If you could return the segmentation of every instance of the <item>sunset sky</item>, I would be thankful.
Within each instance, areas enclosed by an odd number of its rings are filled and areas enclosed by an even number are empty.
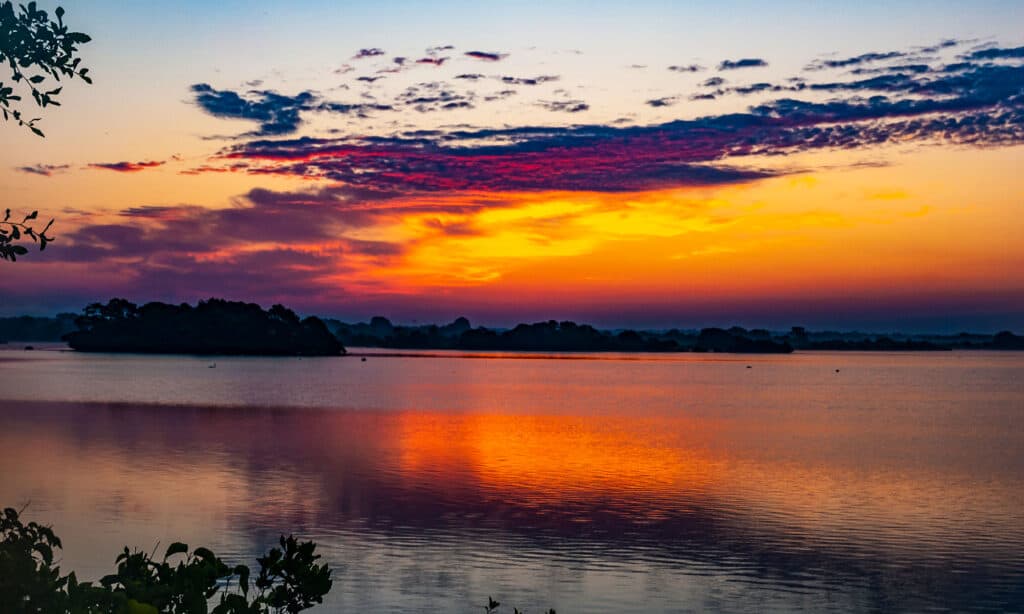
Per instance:
[[[219,2],[129,3],[93,0],[68,3],[65,21],[94,38],[81,52],[95,84],[67,83],[59,107],[40,112],[44,140],[12,124],[0,126],[0,186],[7,207],[55,218],[52,247],[0,266],[4,292],[0,315],[57,313],[111,297],[178,302],[217,296],[294,307],[298,312],[358,320],[381,314],[399,322],[449,321],[463,314],[476,324],[507,325],[520,321],[571,319],[607,326],[684,327],[727,325],[926,331],[1024,329],[1024,3],[1014,2],[716,2],[697,7],[678,2]]]

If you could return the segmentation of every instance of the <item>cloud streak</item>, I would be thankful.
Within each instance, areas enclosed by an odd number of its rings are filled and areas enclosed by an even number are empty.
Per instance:
[[[1019,59],[1024,58],[1024,46],[1013,48],[990,48],[975,51],[964,55],[963,59],[970,61],[1001,59]]]
[[[500,77],[500,80],[504,83],[510,85],[519,85],[532,86],[550,82],[558,81],[560,78],[554,75],[541,75],[541,76],[530,78],[526,78],[507,76]]]
[[[900,51],[891,51],[887,52],[872,52],[846,58],[835,60],[826,59],[814,61],[804,69],[810,71],[830,69],[846,68],[852,66],[858,66],[863,64],[889,60],[906,57],[908,53]]]
[[[644,102],[646,105],[656,108],[672,106],[678,102],[678,96],[669,96],[654,99],[650,99]]]
[[[758,58],[743,58],[738,60],[723,60],[718,66],[719,71],[735,70],[739,69],[763,67],[767,67],[768,63],[766,60]]]
[[[590,107],[586,102],[576,99],[571,99],[567,100],[542,100],[535,103],[540,107],[552,112],[577,113],[588,111]]]
[[[325,101],[319,96],[307,90],[293,96],[284,95],[270,90],[252,90],[243,95],[230,90],[218,90],[207,84],[201,83],[191,86],[196,105],[210,115],[221,118],[249,120],[259,124],[259,128],[244,135],[258,137],[284,135],[295,132],[303,123],[302,114],[306,112],[326,112],[342,114],[352,114],[363,117],[372,112],[394,110],[391,105],[376,103],[342,103]]]
[[[495,62],[499,61],[507,57],[507,53],[488,52],[478,51],[469,51],[464,53],[464,55],[470,58],[484,61]]]
[[[125,173],[135,173],[165,165],[165,161],[141,161],[135,162],[121,161],[110,163],[89,163],[88,168],[113,171]]]
[[[15,170],[24,173],[48,177],[64,172],[70,169],[70,165],[66,164],[55,165],[49,164],[37,164],[25,166],[17,167]]]
[[[385,50],[378,48],[363,48],[358,51],[353,57],[353,59],[362,59],[376,57],[380,56],[385,55]]]

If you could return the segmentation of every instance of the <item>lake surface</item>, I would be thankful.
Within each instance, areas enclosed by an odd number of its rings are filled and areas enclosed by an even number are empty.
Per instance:
[[[1024,353],[961,352],[919,354],[801,353],[786,356],[434,354],[359,358],[215,358],[108,355],[0,350],[0,506],[30,505],[25,517],[52,523],[65,544],[63,566],[91,579],[107,573],[123,544],[150,550],[177,540],[211,547],[230,562],[250,562],[283,532],[315,540],[336,571],[334,587],[322,611],[411,612],[478,612],[488,595],[535,613],[548,606],[564,612],[792,611],[1024,611]]]

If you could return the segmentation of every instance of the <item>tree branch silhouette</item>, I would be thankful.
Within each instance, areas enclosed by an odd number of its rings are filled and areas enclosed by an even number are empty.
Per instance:
[[[38,244],[40,251],[44,250],[49,243],[53,241],[53,237],[46,234],[55,220],[50,220],[42,230],[38,231],[28,223],[38,218],[38,212],[34,211],[23,218],[21,222],[11,221],[11,209],[6,209],[3,219],[0,223],[0,260],[17,261],[17,257],[27,254],[28,248],[18,242],[24,242],[27,238]]]
[[[19,103],[27,90],[38,107],[61,106],[57,99],[63,88],[61,78],[72,79],[76,77],[88,83],[92,83],[88,68],[80,68],[81,58],[77,56],[79,46],[92,40],[87,34],[70,31],[63,21],[65,10],[59,6],[54,13],[57,20],[51,20],[47,11],[39,9],[36,2],[16,6],[9,0],[0,3],[0,64],[6,64],[10,71],[11,86],[0,80],[0,113],[5,121],[13,121],[41,137],[46,136],[36,124],[41,118],[27,118],[24,109],[13,103]]]

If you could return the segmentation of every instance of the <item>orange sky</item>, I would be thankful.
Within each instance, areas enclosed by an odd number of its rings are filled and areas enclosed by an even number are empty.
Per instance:
[[[935,39],[945,21],[921,25],[929,38],[909,42],[879,31],[827,54],[816,38],[756,49],[674,43],[670,54],[637,45],[635,59],[611,63],[607,43],[568,52],[541,46],[496,50],[492,61],[481,61],[474,44],[396,48],[366,54],[311,44],[310,56],[289,48],[279,59],[290,71],[240,61],[190,75],[179,65],[153,60],[154,81],[126,86],[139,69],[116,51],[128,45],[140,59],[155,53],[144,40],[124,41],[99,4],[76,18],[93,34],[94,86],[68,86],[64,106],[48,115],[46,140],[5,125],[0,184],[15,209],[56,218],[51,247],[2,269],[8,290],[2,314],[70,312],[115,295],[134,300],[192,301],[212,296],[290,305],[301,312],[358,319],[380,314],[399,321],[449,320],[464,314],[477,324],[508,325],[522,320],[573,319],[611,326],[797,325],[925,330],[998,329],[1024,325],[1024,247],[1016,240],[1024,229],[1020,95],[1024,74],[1018,49],[967,37]],[[196,49],[224,49],[199,30]],[[726,61],[746,57],[751,67],[729,68]],[[722,25],[698,11],[712,31]]]

